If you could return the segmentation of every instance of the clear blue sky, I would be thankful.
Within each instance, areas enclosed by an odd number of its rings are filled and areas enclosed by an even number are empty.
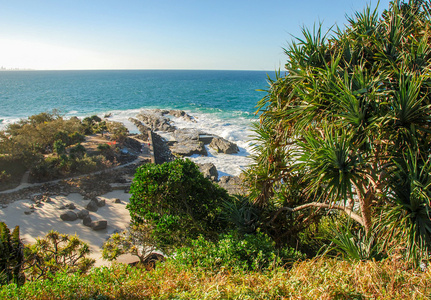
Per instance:
[[[314,23],[323,22],[325,28],[334,25],[343,26],[346,22],[346,15],[351,16],[355,11],[364,9],[367,4],[376,7],[377,0],[224,0],[72,0],[0,0],[0,65],[9,68],[56,69],[200,69],[275,70],[284,65],[285,59],[282,48],[287,46],[293,36],[300,36],[301,26],[312,27]],[[379,11],[388,8],[389,0],[380,0]]]

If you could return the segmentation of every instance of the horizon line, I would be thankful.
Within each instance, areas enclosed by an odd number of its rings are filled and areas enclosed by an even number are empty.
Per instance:
[[[44,71],[248,71],[271,72],[276,72],[279,70],[269,70],[247,69],[180,69],[182,68],[174,69],[176,68],[170,69],[164,69],[162,68],[158,69],[154,68],[144,69],[126,69],[128,68],[120,69],[65,69],[41,69],[19,68],[0,68],[0,72],[10,72],[17,71],[21,72]]]

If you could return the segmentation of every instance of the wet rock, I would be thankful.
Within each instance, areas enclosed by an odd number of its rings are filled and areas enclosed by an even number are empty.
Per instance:
[[[219,153],[231,154],[238,153],[239,149],[237,145],[225,139],[219,137],[214,137],[209,145],[209,147],[215,150]]]
[[[60,215],[60,218],[64,221],[76,221],[74,220],[78,219],[78,215],[74,212],[72,211],[68,211]]]
[[[199,155],[207,156],[207,152],[202,142],[195,140],[186,140],[188,141],[184,141],[176,143],[170,147],[171,152],[178,155],[183,156],[191,156],[196,154]]]

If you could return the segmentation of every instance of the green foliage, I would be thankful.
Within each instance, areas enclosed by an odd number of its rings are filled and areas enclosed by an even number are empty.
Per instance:
[[[13,282],[20,285],[24,282],[25,278],[22,271],[23,265],[23,257],[24,259],[23,250],[23,245],[20,239],[19,232],[19,228],[20,227],[16,226],[12,233],[4,222],[0,222],[0,286],[7,283]]]
[[[66,143],[60,140],[58,140],[54,142],[53,147],[55,153],[60,156],[60,155],[65,154],[66,150]]]
[[[223,203],[223,210],[222,214],[225,220],[233,224],[234,228],[238,231],[243,234],[247,233],[250,234],[255,232],[259,226],[261,222],[261,210],[249,200],[249,198],[243,196],[235,195]]]
[[[103,258],[111,261],[116,259],[119,256],[123,254],[129,253],[138,257],[142,264],[156,249],[155,245],[156,243],[152,235],[153,229],[149,224],[140,224],[138,225],[132,225],[126,230],[120,233],[114,233],[103,245]]]
[[[128,130],[122,123],[118,122],[108,122],[107,124],[106,122],[106,127],[107,131],[111,134],[111,139],[115,141],[120,144],[123,144],[125,141],[129,132],[128,131]]]
[[[111,150],[111,146],[105,143],[103,144],[99,144],[97,148],[98,150],[102,152]]]
[[[193,267],[202,268],[208,271],[218,272],[223,269],[236,271],[257,270],[261,270],[275,268],[283,265],[286,263],[292,263],[299,259],[305,259],[305,255],[291,248],[286,248],[279,250],[275,248],[275,243],[266,235],[258,231],[256,234],[245,234],[243,237],[235,233],[223,234],[217,242],[208,241],[201,236],[197,239],[192,241],[192,246],[181,248],[176,252],[175,259],[178,264],[188,268]]]
[[[258,104],[259,122],[255,124],[256,141],[253,165],[246,173],[253,201],[261,206],[273,209],[275,218],[270,222],[274,230],[292,227],[312,219],[316,212],[325,209],[339,209],[363,226],[367,236],[382,221],[378,235],[387,245],[402,242],[412,257],[417,253],[429,254],[431,240],[429,219],[431,186],[426,179],[431,170],[427,169],[430,140],[431,103],[429,91],[431,80],[429,74],[431,51],[429,46],[431,8],[428,1],[393,1],[389,8],[380,17],[377,10],[369,7],[349,18],[346,28],[337,28],[324,34],[321,25],[311,31],[303,28],[303,38],[294,40],[285,50],[287,57],[285,74],[278,73],[275,79],[270,79],[267,94]],[[409,163],[402,163],[416,161],[414,178],[408,179],[400,173],[410,174]],[[292,211],[293,224],[289,218],[281,219],[279,211]],[[415,161],[408,157],[410,151],[416,155]],[[295,175],[297,183],[291,182]],[[381,213],[388,217],[380,219]],[[286,226],[289,221],[294,226]],[[409,236],[403,238],[401,232]]]
[[[396,261],[373,262],[347,261],[325,258],[296,262],[288,269],[279,268],[267,271],[257,271],[237,272],[222,270],[218,272],[207,271],[201,268],[180,268],[171,260],[151,271],[119,264],[108,267],[94,268],[84,275],[59,272],[50,280],[27,281],[21,288],[11,284],[0,288],[0,298],[9,300],[28,299],[141,299],[285,299],[379,299],[383,300],[398,299],[429,299],[430,291],[431,272],[417,272]]]
[[[96,133],[103,133],[104,130],[106,130],[106,122],[96,115],[92,115],[94,116],[83,118],[82,123],[84,130],[84,134],[88,135]]]
[[[95,261],[87,257],[90,252],[89,246],[78,238],[75,234],[74,236],[59,233],[55,231],[50,231],[45,237],[36,239],[36,243],[25,248],[25,265],[27,278],[31,280],[38,279],[45,279],[50,278],[59,272],[75,273],[76,272],[85,273],[91,268]]]
[[[362,228],[355,230],[350,226],[343,225],[332,229],[333,237],[329,239],[335,244],[334,249],[342,253],[343,257],[350,260],[381,260],[387,257],[383,249],[381,244],[379,244],[377,235],[370,231],[367,235]]]
[[[74,146],[69,149],[69,154],[72,159],[79,158],[83,158],[86,152],[86,148],[79,143],[78,144]]]
[[[190,239],[196,238],[201,234],[208,238],[213,238],[226,229],[226,222],[221,218],[222,204],[230,198],[225,190],[214,184],[200,173],[198,168],[191,160],[178,160],[160,165],[148,164],[142,166],[137,169],[133,183],[130,189],[131,197],[128,207],[133,223],[141,223],[145,220],[151,222],[154,227],[154,237],[158,243],[158,247],[163,248],[181,245]]]

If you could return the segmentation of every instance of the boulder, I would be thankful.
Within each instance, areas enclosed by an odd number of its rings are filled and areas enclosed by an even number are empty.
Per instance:
[[[182,156],[190,156],[196,154],[200,155],[207,156],[207,152],[205,148],[203,143],[196,140],[185,140],[187,141],[183,141],[176,143],[170,147],[170,151],[174,154],[176,154]]]
[[[106,203],[105,199],[99,199],[97,202],[97,206],[100,207],[102,207],[106,205]]]
[[[83,209],[79,211],[78,212],[77,214],[79,219],[85,219],[83,218],[89,215],[89,211],[84,209]]]
[[[219,137],[214,137],[209,145],[209,147],[215,150],[219,153],[231,154],[238,153],[239,149],[237,145],[225,139]]]
[[[107,227],[107,221],[105,220],[97,220],[99,221],[95,221],[91,222],[91,228],[96,231],[106,229]]]
[[[71,211],[67,211],[67,212],[61,214],[60,217],[63,221],[76,221],[74,220],[78,219],[78,215],[75,212]]]
[[[88,215],[84,217],[83,220],[83,225],[86,226],[91,227],[92,221],[91,217]]]
[[[71,210],[75,209],[76,207],[74,203],[70,203],[66,205],[66,209],[67,208]]]
[[[115,198],[113,202],[116,203],[121,203],[121,200],[117,198],[116,199]]]
[[[93,212],[97,212],[98,208],[98,201],[92,200],[87,204],[86,208],[87,210]]]
[[[214,164],[212,163],[207,163],[203,164],[198,164],[200,172],[205,176],[203,177],[210,179],[214,181],[217,181],[218,179],[218,172]]]
[[[219,153],[231,154],[238,153],[239,149],[237,145],[223,138],[219,137],[214,137],[209,145],[209,147],[215,150]]]
[[[234,195],[244,195],[247,193],[247,189],[243,184],[243,178],[235,176],[222,176],[217,184],[221,187],[227,190],[229,194]]]

